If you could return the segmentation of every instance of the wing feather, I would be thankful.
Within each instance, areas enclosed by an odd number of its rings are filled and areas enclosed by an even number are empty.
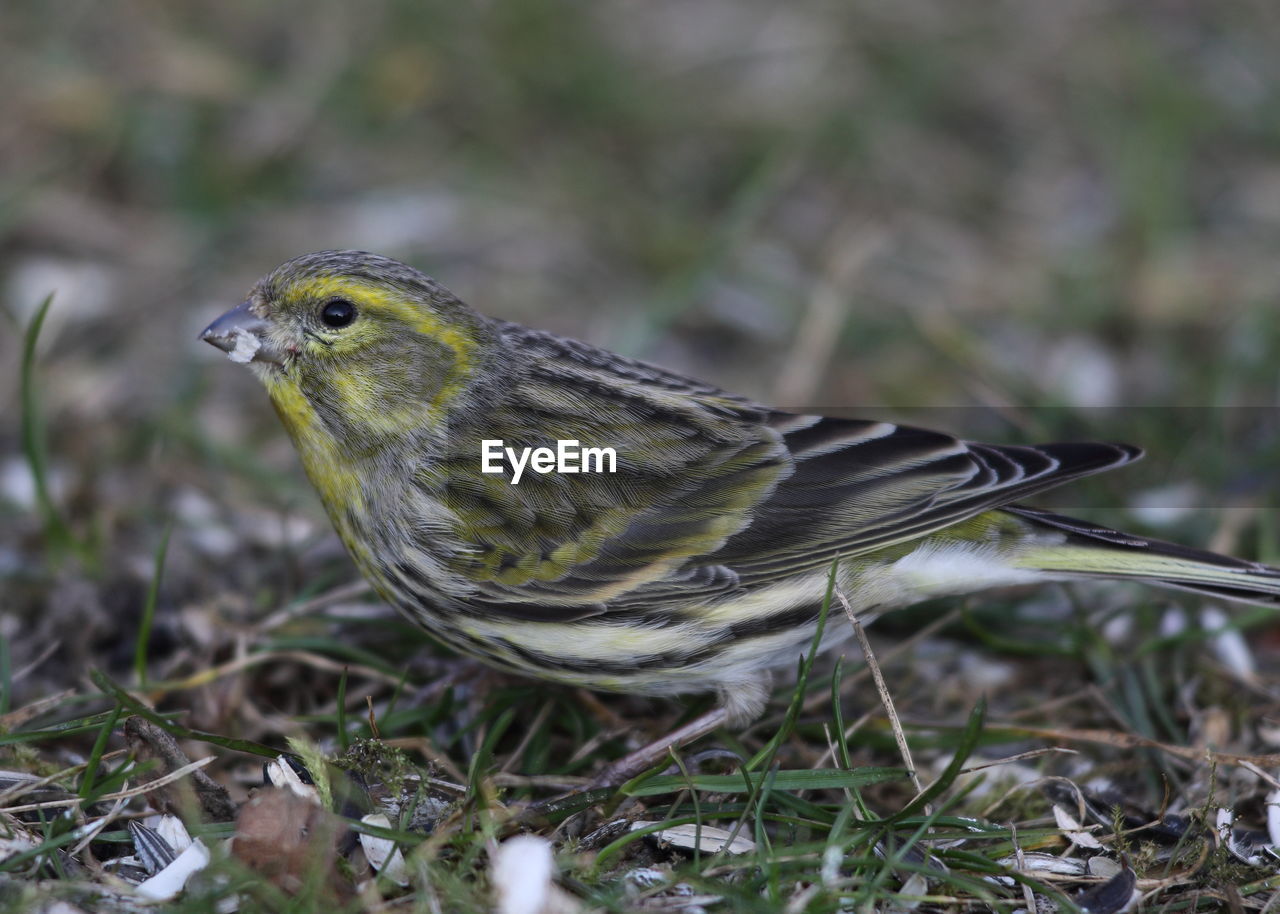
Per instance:
[[[796,459],[794,471],[755,513],[753,523],[708,559],[736,569],[744,586],[828,563],[837,555],[850,558],[929,534],[982,513],[1068,481],[1128,463],[1141,455],[1141,450],[1127,445],[1104,443],[1052,443],[1031,447],[966,443],[942,433],[896,425],[891,434],[808,458],[803,447],[791,450]],[[824,419],[819,424],[843,425],[850,420]],[[794,431],[783,438],[790,445]],[[808,440],[812,440],[813,427],[807,428]]]
[[[1120,466],[1140,456],[1140,450],[1121,444],[1078,443],[1013,446],[968,443],[942,432],[883,422],[830,418],[773,411],[684,376],[514,325],[501,325],[522,352],[533,356],[519,382],[502,391],[502,407],[461,425],[450,435],[450,452],[424,466],[417,477],[425,496],[438,500],[461,521],[455,531],[463,546],[442,559],[473,588],[459,603],[460,608],[515,618],[566,619],[666,612],[699,601],[774,583],[786,577],[920,537],[1072,479]],[[475,472],[480,439],[501,437],[515,447],[546,445],[561,437],[618,449],[618,473],[610,475],[526,475],[518,486]],[[433,544],[420,540],[415,547],[429,552]]]

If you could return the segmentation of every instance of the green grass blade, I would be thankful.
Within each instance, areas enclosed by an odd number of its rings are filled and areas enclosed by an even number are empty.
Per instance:
[[[108,740],[115,729],[123,708],[118,703],[100,729],[87,761],[85,770],[81,779],[79,795],[82,799],[87,800],[93,795],[98,771],[102,757],[105,753]]]
[[[156,712],[142,703],[100,671],[91,669],[90,678],[98,688],[118,701],[131,713],[160,726],[176,738],[198,740],[232,750],[274,759],[285,753],[281,750],[250,740],[229,738],[216,734],[184,727]]]
[[[804,702],[806,685],[818,653],[833,597],[839,563],[838,557],[832,564],[816,628],[808,653],[800,662],[796,685],[782,725],[769,741],[743,768],[749,770],[769,767],[782,743],[791,733]]]
[[[37,507],[43,520],[46,536],[55,556],[77,550],[78,546],[70,528],[53,502],[49,489],[47,468],[48,464],[43,424],[37,400],[35,378],[35,356],[38,339],[53,299],[51,292],[38,307],[24,334],[20,375],[21,438],[23,451],[32,476]]]
[[[8,638],[0,637],[0,715],[6,714],[11,710],[12,688],[12,672],[10,642]]]
[[[941,775],[904,808],[898,812],[894,818],[902,818],[918,814],[936,797],[949,787],[959,775],[966,760],[978,744],[982,733],[986,710],[986,702],[985,697],[979,700],[971,713],[951,761]]]
[[[143,608],[135,647],[134,668],[136,681],[144,687],[147,682],[147,662],[149,645],[162,575],[172,528],[170,524],[163,531],[155,556],[154,567]]]
[[[772,791],[791,791],[853,788],[907,778],[906,770],[899,768],[858,768],[853,770],[837,769],[807,769],[741,772],[725,775],[664,775],[651,778],[627,793],[631,796],[638,797],[663,795],[690,788],[696,790],[727,794],[750,792],[763,786],[768,780]]]
[[[349,747],[349,735],[347,729],[346,707],[345,706],[348,680],[348,668],[344,666],[338,682],[336,704],[336,722],[339,753],[346,753]]]

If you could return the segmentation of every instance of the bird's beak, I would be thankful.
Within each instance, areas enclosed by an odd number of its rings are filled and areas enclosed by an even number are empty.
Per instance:
[[[271,342],[266,333],[270,325],[251,310],[250,301],[246,301],[216,319],[200,334],[200,339],[226,352],[233,361],[242,362],[254,361],[281,364],[285,361],[283,352]]]

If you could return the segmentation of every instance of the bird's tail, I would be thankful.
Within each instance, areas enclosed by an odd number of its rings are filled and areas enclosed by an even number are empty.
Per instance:
[[[1018,565],[1052,573],[1073,576],[1127,579],[1211,595],[1219,598],[1263,604],[1280,604],[1280,568],[1265,565],[1176,544],[1129,535],[1080,520],[1024,507],[1003,509],[1036,527],[1053,529],[1067,534],[1067,542],[1031,548],[1019,556]]]

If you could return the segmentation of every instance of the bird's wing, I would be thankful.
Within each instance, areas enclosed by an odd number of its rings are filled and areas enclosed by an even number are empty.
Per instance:
[[[518,383],[499,393],[500,406],[457,425],[450,435],[450,454],[421,469],[418,482],[462,521],[458,530],[467,547],[449,557],[450,571],[468,580],[474,602],[485,611],[523,618],[568,619],[603,613],[647,611],[777,581],[787,576],[919,537],[1062,482],[1128,462],[1141,453],[1129,446],[1085,443],[1016,447],[964,443],[948,434],[880,422],[837,419],[772,411],[673,373],[521,328],[521,350],[534,356]],[[526,470],[519,483],[477,472],[482,439],[500,439],[510,448],[553,446],[558,439],[576,439],[583,446],[615,448],[616,473],[540,474]]]
[[[981,513],[1074,479],[1122,465],[1142,456],[1139,448],[1121,444],[1081,442],[1018,446],[969,443],[940,432],[895,424],[773,413],[769,424],[782,433],[794,470],[754,512],[752,523],[704,560],[734,568],[744,586],[831,564],[835,557],[851,558],[927,535]]]
[[[470,597],[485,613],[544,619],[567,619],[600,612],[616,598],[683,575],[691,586],[720,588],[736,584],[731,571],[715,567],[690,568],[690,561],[717,550],[752,521],[754,512],[792,469],[782,433],[768,424],[766,411],[743,400],[671,375],[658,375],[639,363],[596,364],[561,357],[549,362],[535,359],[489,408],[457,420],[447,436],[447,454],[437,454],[415,474],[421,491],[458,520],[453,532],[462,547],[442,557],[452,574],[466,581]],[[538,473],[527,467],[516,484],[510,469],[499,475],[478,472],[483,441],[498,441],[513,449],[555,447],[557,441],[578,441],[581,448],[613,448],[616,456],[616,472]],[[425,538],[418,549],[434,548]]]

